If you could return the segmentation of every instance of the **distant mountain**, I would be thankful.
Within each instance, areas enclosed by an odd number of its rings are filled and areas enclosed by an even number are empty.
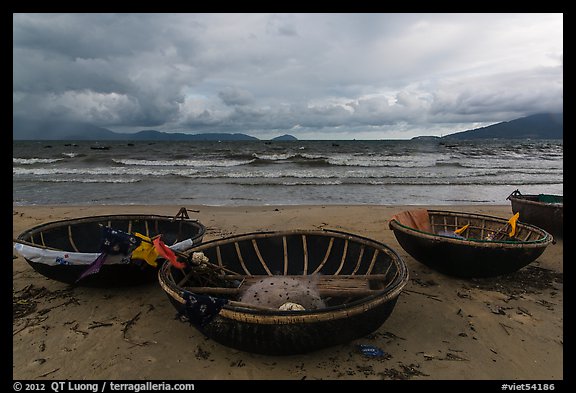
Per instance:
[[[138,141],[173,141],[177,140],[188,141],[240,141],[259,140],[258,138],[240,133],[204,133],[198,134],[174,133],[163,132],[154,130],[145,130],[134,133],[119,133],[103,128],[80,122],[57,121],[43,122],[13,118],[13,140],[87,140],[110,141],[115,140]],[[272,140],[298,140],[290,135],[283,135]]]
[[[271,139],[271,140],[276,141],[295,141],[299,140],[295,137],[291,135],[287,134],[280,136]]]
[[[13,118],[13,139],[18,140],[115,140],[122,139],[121,135],[107,129],[80,122],[46,121],[41,122],[39,121]]]
[[[460,140],[469,139],[525,139],[529,138],[534,139],[563,139],[563,113],[545,113],[543,114],[537,114],[505,122],[498,123],[490,126],[480,128],[456,133],[444,136],[440,139],[456,139]]]
[[[169,133],[152,130],[145,130],[147,131],[142,131],[132,134],[121,134],[128,140],[134,140],[165,141],[169,140],[173,141],[177,140],[186,141],[219,141],[223,140],[228,141],[236,141],[258,140],[260,139],[245,134],[237,133],[232,134],[228,133],[208,133],[196,134],[174,133]]]

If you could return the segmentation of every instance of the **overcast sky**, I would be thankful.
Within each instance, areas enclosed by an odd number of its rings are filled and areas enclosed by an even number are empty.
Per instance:
[[[171,132],[241,132],[264,139],[288,133],[302,139],[407,139],[417,135],[444,135],[542,112],[561,112],[563,107],[563,15],[558,13],[496,14],[364,14],[354,13],[332,14],[90,14],[13,14],[13,118],[68,119],[86,122],[122,133],[150,129]]]

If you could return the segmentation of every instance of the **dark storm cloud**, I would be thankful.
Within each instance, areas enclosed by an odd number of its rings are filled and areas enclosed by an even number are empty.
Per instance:
[[[235,105],[246,105],[251,104],[254,100],[252,94],[248,91],[240,89],[230,87],[226,87],[224,90],[219,92],[218,95],[226,105],[232,106]]]
[[[279,130],[303,137],[330,138],[332,133],[345,138],[407,138],[420,134],[438,134],[511,119],[538,112],[561,111],[563,103],[563,14],[14,14],[13,20],[13,118],[68,118],[114,129],[135,130],[152,127],[166,131],[193,132],[219,131],[244,132],[263,137],[274,136]]]

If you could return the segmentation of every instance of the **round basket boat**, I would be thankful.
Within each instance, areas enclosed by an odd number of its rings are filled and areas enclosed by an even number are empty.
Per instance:
[[[370,239],[347,233],[327,230],[317,231],[296,230],[245,234],[207,242],[186,251],[194,259],[198,254],[204,258],[205,263],[180,270],[167,262],[159,269],[160,284],[180,315],[208,337],[226,346],[249,352],[271,355],[288,355],[308,352],[348,342],[377,330],[391,314],[399,296],[408,279],[407,267],[397,253],[388,246]],[[213,310],[203,315],[200,310]],[[207,271],[213,276],[207,280]]]
[[[516,228],[514,237],[509,236],[511,224],[505,219],[486,215],[436,210],[417,209],[399,213],[391,218],[388,225],[393,231],[400,245],[415,259],[433,269],[448,275],[465,278],[491,277],[515,272],[538,258],[553,241],[553,237],[545,231],[537,227],[520,222],[515,223]],[[464,228],[460,235],[454,232]]]
[[[49,222],[24,231],[14,241],[14,249],[20,255],[39,273],[49,278],[66,283],[84,286],[105,287],[127,286],[155,282],[157,278],[158,269],[140,259],[134,259],[129,255],[117,255],[107,258],[97,274],[91,274],[79,280],[81,276],[87,269],[101,254],[103,228],[109,228],[129,234],[138,233],[150,238],[161,236],[162,242],[175,251],[183,251],[201,242],[206,228],[198,221],[180,217],[153,215],[125,214],[127,215],[106,215],[85,217]]]
[[[536,226],[545,230],[554,236],[559,238],[563,238],[563,196],[550,194],[521,194],[519,190],[516,190],[506,198],[510,200],[513,213],[520,213],[522,221]]]

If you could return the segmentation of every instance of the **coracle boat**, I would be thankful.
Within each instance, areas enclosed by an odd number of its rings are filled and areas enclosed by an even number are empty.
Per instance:
[[[514,272],[536,260],[553,241],[553,237],[543,229],[527,224],[515,220],[470,213],[421,209],[401,212],[390,219],[389,226],[393,231],[399,244],[416,260],[439,272],[456,277],[467,278],[494,277]],[[512,228],[515,232],[511,238]]]
[[[138,285],[157,281],[158,268],[154,267],[157,254],[152,254],[152,261],[148,263],[141,259],[132,258],[131,249],[110,255],[102,260],[103,264],[96,270],[96,274],[88,274],[82,277],[98,258],[103,255],[102,249],[105,242],[109,245],[110,240],[104,233],[122,236],[130,241],[134,241],[136,237],[131,234],[137,233],[150,239],[157,238],[173,252],[182,252],[203,240],[206,227],[196,220],[189,219],[185,210],[181,209],[175,217],[168,216],[131,214],[119,215],[105,215],[76,218],[45,223],[24,231],[13,241],[15,251],[27,261],[34,270],[51,279],[75,285],[101,287],[112,287]],[[112,242],[112,246],[120,248],[120,243]],[[159,256],[158,260],[165,261]]]
[[[370,239],[343,232],[327,230],[295,230],[289,231],[249,233],[203,243],[186,251],[196,262],[182,270],[166,262],[159,270],[159,282],[183,321],[188,321],[206,336],[226,346],[248,352],[270,355],[288,355],[304,353],[348,342],[366,335],[378,329],[390,315],[404,286],[408,281],[408,271],[406,265],[395,251],[386,245]]]
[[[550,194],[523,194],[517,189],[506,198],[511,201],[511,206],[513,213],[519,212],[522,221],[536,226],[542,228],[554,236],[559,238],[563,238],[563,196]]]

